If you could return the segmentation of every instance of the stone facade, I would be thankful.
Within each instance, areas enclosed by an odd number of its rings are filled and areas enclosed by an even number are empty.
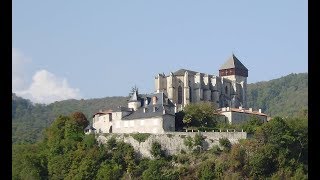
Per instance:
[[[258,110],[260,111],[253,111],[252,108],[247,109],[241,108],[243,107],[236,108],[232,108],[226,107],[228,108],[223,108],[219,109],[219,113],[224,116],[225,116],[227,122],[231,124],[235,124],[242,123],[250,119],[251,118],[255,117],[259,119],[260,119],[261,122],[267,122],[267,115],[261,112],[261,109]]]
[[[225,107],[240,107],[238,106],[246,107],[247,99],[246,97],[248,70],[233,54],[220,69],[219,72],[219,76],[211,75],[207,74],[184,69],[181,69],[173,73],[172,71],[169,75],[162,74],[158,74],[155,78],[155,86],[156,92],[164,92],[173,103],[177,104],[179,110],[187,104],[191,102],[208,101],[214,102],[218,108]]]
[[[150,152],[151,148],[153,142],[158,142],[161,144],[161,148],[165,153],[167,155],[171,155],[180,153],[182,149],[185,152],[189,151],[188,147],[185,145],[184,141],[187,136],[193,137],[199,132],[166,132],[168,133],[156,134],[152,134],[143,142],[139,142],[133,138],[130,134],[117,134],[107,135],[97,134],[97,142],[104,144],[112,137],[116,137],[117,140],[127,143],[131,144],[137,153],[139,155],[143,157],[152,157]],[[201,132],[201,135],[205,138],[202,144],[203,150],[207,150],[211,148],[211,147],[215,145],[219,145],[219,138],[226,138],[233,144],[237,143],[241,139],[247,139],[248,137],[246,132]]]
[[[135,88],[128,102],[128,107],[119,107],[115,109],[110,109],[106,111],[100,111],[93,115],[93,131],[87,129],[86,133],[90,133],[94,132],[99,133],[152,133],[156,134],[175,131],[175,113],[183,109],[185,105],[202,101],[207,101],[215,103],[219,114],[219,120],[231,123],[239,123],[249,119],[254,116],[265,122],[267,121],[267,115],[256,111],[252,111],[252,108],[246,109],[247,97],[247,84],[248,70],[233,54],[220,68],[218,76],[182,69],[168,75],[158,74],[155,78],[155,93],[143,97],[138,94],[138,90]]]
[[[164,93],[157,93],[153,94],[148,97],[142,98],[139,95],[137,90],[132,95],[128,103],[128,107],[119,107],[113,110],[101,111],[93,115],[93,128],[95,128],[97,133],[133,133],[137,132],[142,133],[162,133],[166,132],[175,131],[175,108],[171,101],[168,99]]]

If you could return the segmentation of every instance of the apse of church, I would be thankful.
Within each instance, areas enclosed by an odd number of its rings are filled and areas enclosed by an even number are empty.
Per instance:
[[[191,103],[203,101],[207,101],[214,102],[218,108],[225,107],[246,107],[246,90],[248,73],[248,69],[233,55],[221,67],[219,71],[219,76],[211,75],[203,73],[193,71],[185,69],[181,69],[175,72],[172,72],[168,75],[162,74],[158,74],[155,78],[155,86],[156,92],[164,92],[173,103],[177,104],[177,106],[183,106],[191,102]]]

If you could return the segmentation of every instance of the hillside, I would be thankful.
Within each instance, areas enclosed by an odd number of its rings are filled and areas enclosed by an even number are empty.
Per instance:
[[[293,73],[286,76],[276,79],[268,81],[248,84],[247,94],[248,98],[248,106],[257,109],[261,108],[263,112],[265,112],[272,117],[277,116],[281,116],[285,117],[298,115],[302,111],[308,109],[308,73],[304,73],[294,74]]]
[[[12,97],[12,143],[30,142],[34,142],[42,136],[42,130],[50,125],[53,120],[59,115],[68,115],[75,111],[80,111],[84,113],[90,122],[92,114],[102,109],[106,109],[121,106],[126,106],[128,97],[109,97],[84,100],[68,100],[60,101],[47,105],[37,104],[33,104],[28,100],[24,99],[13,94]],[[308,109],[308,73],[301,73],[299,74],[291,74],[287,76],[264,82],[248,84],[248,105],[256,109],[261,108],[262,111],[273,116],[289,116],[296,115],[304,109]]]
[[[28,100],[24,99],[13,94],[12,97],[12,143],[25,142],[34,142],[42,136],[42,130],[50,125],[55,118],[60,115],[68,115],[75,111],[79,111],[84,113],[90,122],[93,114],[101,109],[105,109],[114,108],[120,106],[126,106],[128,97],[109,97],[93,99],[83,100],[74,100],[74,99],[55,102],[48,105],[38,104],[33,104]]]

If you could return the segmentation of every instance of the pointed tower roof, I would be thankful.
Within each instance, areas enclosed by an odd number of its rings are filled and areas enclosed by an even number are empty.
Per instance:
[[[220,70],[225,69],[233,69],[231,68],[240,69],[247,70],[248,72],[248,70],[237,58],[233,53],[232,56],[221,66]]]
[[[135,90],[129,100],[129,102],[138,101],[138,97],[140,96],[138,96],[138,92],[139,91]]]

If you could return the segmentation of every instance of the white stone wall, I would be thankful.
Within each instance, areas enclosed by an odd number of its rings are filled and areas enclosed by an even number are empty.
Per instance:
[[[105,114],[103,115],[95,115],[93,119],[93,126],[96,130],[97,133],[101,132],[102,133],[108,133],[111,125],[112,125],[112,122],[109,122],[109,118],[110,114]]]
[[[161,115],[156,117],[127,120],[121,119],[130,113],[125,111],[119,112],[114,112],[102,115],[98,114],[93,117],[93,126],[96,130],[97,133],[131,133],[135,132],[146,133],[163,133],[166,131],[175,131],[175,118],[174,114],[173,109],[167,108],[166,111],[167,114]]]
[[[248,120],[253,116],[259,118],[262,122],[266,122],[267,120],[267,116],[258,115],[254,114],[245,113],[237,112],[228,111],[226,112],[221,112],[222,115],[226,116],[230,124],[240,123],[244,122]]]
[[[140,106],[141,108],[141,102],[139,101],[135,101],[133,102],[129,102],[128,104],[128,108],[132,108],[134,111],[138,109]]]
[[[113,132],[116,133],[132,133],[136,132],[143,133],[164,133],[163,124],[163,118],[161,117],[155,117],[151,118],[147,118],[134,120],[114,120],[113,123]]]
[[[191,133],[193,132],[169,132],[171,133],[159,134],[151,134],[146,141],[141,143],[136,140],[129,134],[109,134],[106,136],[101,134],[97,136],[97,140],[99,143],[106,144],[107,140],[114,136],[115,136],[117,140],[123,141],[126,143],[130,143],[139,155],[145,157],[152,157],[150,151],[153,142],[158,141],[161,145],[162,150],[164,150],[167,155],[171,155],[179,153],[183,150],[187,152],[189,150],[187,146],[185,146],[184,141],[187,136],[194,137],[198,132]],[[237,143],[241,139],[247,139],[247,132],[200,132],[204,136],[203,149],[206,150],[210,149],[214,145],[219,145],[219,138],[227,138],[233,144]]]

